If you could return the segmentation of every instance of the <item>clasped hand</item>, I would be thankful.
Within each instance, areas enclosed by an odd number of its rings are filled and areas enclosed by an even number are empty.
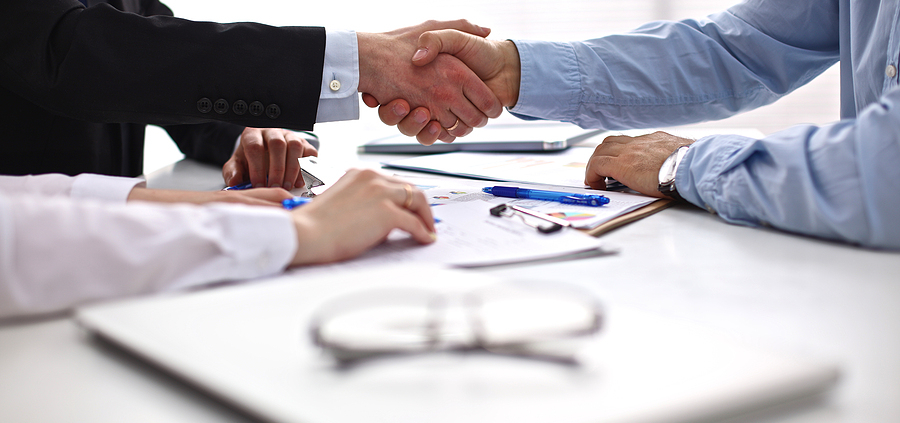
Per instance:
[[[518,102],[521,67],[518,51],[512,41],[487,40],[490,30],[462,20],[444,22],[434,21],[381,34],[357,33],[360,71],[359,88],[364,102],[370,107],[378,107],[379,118],[388,125],[396,125],[402,134],[416,137],[421,144],[430,145],[437,141],[452,142],[500,115],[503,107],[512,108]],[[222,171],[229,186],[250,179],[255,186],[279,186],[288,189],[304,185],[296,158],[317,154],[317,150],[291,131],[247,129],[232,159]],[[631,188],[648,195],[657,196],[657,175],[661,164],[674,149],[691,141],[661,132],[640,137],[609,137],[596,149],[586,170],[585,184],[598,189],[605,189],[604,177],[612,177]]]
[[[453,71],[464,77],[466,86],[462,94],[477,99],[472,101],[486,117],[494,118],[499,116],[503,107],[512,107],[517,103],[520,74],[520,63],[517,49],[511,41],[496,41],[483,38],[490,34],[489,28],[479,32],[466,21],[458,21],[458,28],[435,28],[418,34],[415,45],[405,60],[419,69],[415,72],[422,73],[430,69],[454,66]],[[394,96],[385,103],[385,97],[374,95],[361,87],[363,101],[370,107],[379,107],[379,117],[385,124],[398,126],[400,132],[408,136],[416,136],[419,142],[425,145],[431,145],[437,140],[451,142],[457,137],[464,136],[471,132],[471,128],[483,126],[488,121],[480,116],[474,119],[458,113],[459,108],[451,107],[437,108],[421,106],[402,96]],[[432,111],[440,112],[449,111],[460,119],[461,125],[448,133],[444,128],[454,125],[453,116],[446,118]],[[442,23],[425,24],[404,30],[406,38],[416,34],[421,27],[435,27]],[[489,91],[496,102],[485,102],[485,89]],[[460,63],[467,69],[458,69]],[[477,114],[469,108],[467,112]]]
[[[440,59],[450,55],[461,61],[473,71],[495,95],[503,106],[511,108],[518,102],[521,66],[517,48],[512,41],[496,41],[486,39],[487,34],[467,33],[452,29],[440,29],[424,32],[418,38],[416,50],[410,60],[414,65],[424,67],[440,65]],[[636,137],[618,136],[608,137],[595,150],[585,170],[585,184],[595,189],[606,189],[605,177],[611,177],[631,188],[646,195],[661,197],[658,187],[658,172],[665,158],[681,145],[690,145],[694,141],[662,132]],[[420,143],[429,145],[437,139],[448,141],[444,138],[436,137],[433,128],[434,123],[423,121],[428,112],[420,107],[409,113],[409,105],[404,98],[396,98],[378,107],[381,121],[389,125],[397,125],[400,132],[410,136],[415,135]],[[379,99],[363,94],[364,102],[371,107],[379,106]],[[461,137],[465,133],[454,133]]]
[[[450,55],[433,55],[414,63],[411,59],[420,47],[421,35],[436,30],[469,35],[482,40],[491,31],[463,20],[450,21],[429,21],[419,25],[379,34],[357,32],[359,56],[359,91],[365,93],[364,101],[373,108],[381,102],[392,102],[390,109],[394,115],[408,118],[399,128],[407,135],[417,135],[422,144],[430,144],[439,139],[448,143],[471,132],[472,128],[486,125],[489,118],[497,118],[502,112],[502,105],[491,86],[482,81],[482,76],[458,58]],[[304,186],[297,158],[319,154],[316,150],[298,134],[288,130],[247,128],[230,160],[223,166],[223,175],[226,185],[235,185],[249,180],[256,187],[281,187],[288,190]]]

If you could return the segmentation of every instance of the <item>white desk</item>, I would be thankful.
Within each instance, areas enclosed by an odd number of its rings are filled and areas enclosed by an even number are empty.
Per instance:
[[[750,343],[839,362],[843,376],[832,396],[818,402],[755,415],[739,421],[828,422],[900,422],[900,311],[900,254],[871,251],[772,231],[732,226],[698,208],[677,206],[604,235],[604,239],[621,251],[618,255],[556,263],[495,268],[481,271],[507,278],[587,281],[605,300],[689,320]],[[0,326],[0,421],[182,422],[241,421],[246,418],[143,363],[88,338],[67,318]],[[218,169],[184,161],[149,176],[150,186],[216,189],[222,186]],[[317,130],[323,138],[322,157],[348,162],[356,160],[354,140],[374,138],[373,130],[363,123],[321,125]],[[362,157],[362,165],[374,166],[383,156]]]

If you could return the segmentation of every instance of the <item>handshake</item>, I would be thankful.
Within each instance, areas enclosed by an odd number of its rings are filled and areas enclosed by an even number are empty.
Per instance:
[[[359,76],[358,90],[368,107],[379,107],[380,120],[389,125],[397,125],[402,134],[416,137],[421,144],[430,145],[438,140],[449,142],[487,124],[488,119],[500,116],[502,108],[516,105],[519,91],[520,65],[518,52],[513,42],[487,40],[490,30],[462,20],[452,21],[429,21],[422,24],[385,33],[357,33]],[[254,187],[271,186],[289,189],[304,186],[297,158],[319,154],[299,133],[275,128],[248,128],[244,130],[234,154],[223,167],[223,178],[228,187],[250,181]]]
[[[431,21],[419,25],[379,34],[357,33],[359,56],[359,90],[366,105],[379,108],[379,118],[388,125],[397,125],[400,132],[408,136],[416,136],[420,144],[431,145],[437,140],[449,142],[487,124],[488,119],[500,116],[503,108],[516,105],[519,90],[520,66],[518,51],[511,41],[486,40],[491,30],[472,24],[465,20],[443,22]]]

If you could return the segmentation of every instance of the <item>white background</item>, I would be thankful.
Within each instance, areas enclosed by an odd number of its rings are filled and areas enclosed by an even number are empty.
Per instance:
[[[445,20],[463,18],[492,29],[491,39],[517,38],[563,41],[594,38],[611,33],[630,30],[650,20],[701,17],[736,4],[736,0],[475,0],[458,0],[454,2],[394,0],[305,1],[289,0],[163,0],[177,16],[193,20],[224,22],[252,21],[279,26],[322,26],[334,29],[351,29],[363,32],[382,32],[419,23],[428,19]],[[801,123],[828,123],[839,119],[839,73],[836,65],[811,83],[769,106],[725,120],[702,124],[708,127],[754,127],[767,134]],[[162,129],[149,127],[145,152],[145,173],[149,173],[181,158],[181,154]],[[377,114],[361,104],[361,121],[366,122],[377,121]],[[348,125],[344,122],[324,125]],[[343,140],[322,140],[327,143]]]

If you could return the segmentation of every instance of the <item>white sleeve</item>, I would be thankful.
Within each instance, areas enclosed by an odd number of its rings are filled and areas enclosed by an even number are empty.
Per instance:
[[[319,123],[346,120],[354,120],[359,118],[359,101],[357,93],[359,82],[359,69],[357,37],[355,31],[338,31],[326,30],[326,42],[322,82],[316,120]]]
[[[297,247],[296,234],[290,215],[282,210],[238,205],[211,205],[202,207],[186,205],[168,206],[149,203],[123,204],[88,200],[78,201],[53,197],[3,195],[0,191],[0,317],[18,316],[66,310],[77,304],[105,299],[188,287],[210,282],[251,278],[274,274],[287,266]]]
[[[40,175],[10,176],[0,175],[0,192],[8,195],[19,194],[68,197],[74,198],[103,200],[124,203],[132,189],[137,186],[145,186],[144,179],[119,177],[91,174],[81,174],[74,177],[61,174],[42,174]]]

